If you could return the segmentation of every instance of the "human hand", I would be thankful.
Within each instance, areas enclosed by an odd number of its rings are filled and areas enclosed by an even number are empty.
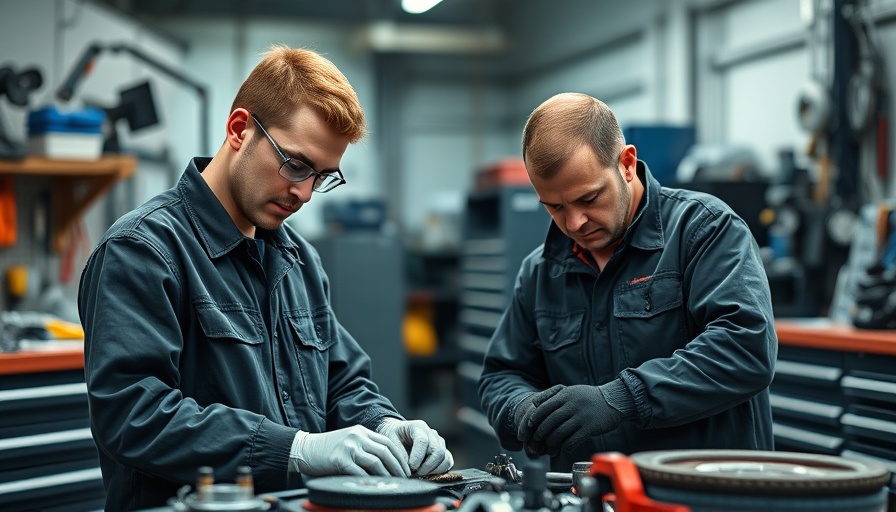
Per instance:
[[[529,425],[528,418],[532,413],[537,403],[543,402],[561,390],[563,385],[556,385],[546,390],[539,392],[533,392],[526,396],[516,407],[513,413],[513,420],[516,430],[516,436],[519,441],[523,443],[524,449],[529,456],[536,457],[546,453],[546,447],[541,443],[533,443],[534,428]]]
[[[570,451],[588,439],[615,429],[623,419],[624,415],[608,404],[599,387],[586,385],[563,386],[559,385],[534,395],[531,407],[520,421],[518,432],[528,437],[527,448],[535,453],[555,455],[561,450]]]
[[[292,459],[296,464],[300,473],[310,476],[345,475],[368,476],[396,476],[407,477],[411,474],[407,462],[407,455],[403,452],[401,447],[384,435],[374,432],[360,425],[334,431],[314,434],[300,431],[296,438],[297,452]]]
[[[444,439],[423,420],[401,420],[394,418],[386,418],[381,424],[377,430],[399,446],[406,450],[405,459],[412,475],[423,475],[445,473],[454,465],[453,455],[447,449]]]

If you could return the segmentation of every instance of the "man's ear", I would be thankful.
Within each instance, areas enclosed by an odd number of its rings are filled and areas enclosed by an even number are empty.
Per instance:
[[[637,175],[637,151],[635,146],[627,143],[620,154],[619,161],[623,169],[623,175],[628,182]]]
[[[245,142],[248,135],[247,130],[251,123],[249,122],[250,114],[246,109],[238,108],[233,111],[229,114],[226,124],[226,137],[227,143],[234,151],[238,151]]]

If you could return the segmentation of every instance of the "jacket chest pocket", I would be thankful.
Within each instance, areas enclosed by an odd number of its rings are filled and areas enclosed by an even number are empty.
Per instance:
[[[215,341],[229,341],[249,345],[260,345],[264,340],[259,311],[252,308],[248,308],[239,303],[217,303],[209,301],[196,301],[195,308],[199,323],[204,334],[209,339]]]
[[[192,371],[182,374],[180,384],[182,391],[203,405],[218,402],[260,412],[266,408],[263,395],[257,391],[258,381],[235,386],[231,376],[235,375],[246,376],[248,381],[254,381],[256,376],[264,374],[266,368],[270,368],[269,355],[259,310],[231,302],[215,302],[209,299],[202,299],[193,302],[195,313],[201,336],[198,332],[194,340],[191,334],[184,348],[182,364],[188,367],[215,369],[211,371]]]
[[[289,331],[294,337],[294,343],[296,358],[305,398],[311,408],[321,415],[325,413],[326,405],[329,359],[329,350],[337,341],[336,326],[329,308],[323,307],[311,311],[303,309],[285,312],[285,318],[289,326]]]
[[[613,300],[613,311],[619,348],[627,366],[636,366],[648,360],[661,357],[669,357],[676,349],[683,348],[687,342],[684,331],[684,313],[682,309],[683,299],[681,279],[676,273],[654,274],[650,279],[634,284],[627,284],[615,290]]]
[[[582,333],[584,317],[584,311],[580,310],[570,311],[557,311],[535,310],[535,317],[536,327],[538,334],[538,342],[544,355],[545,364],[552,383],[581,383],[586,377],[587,370]]]

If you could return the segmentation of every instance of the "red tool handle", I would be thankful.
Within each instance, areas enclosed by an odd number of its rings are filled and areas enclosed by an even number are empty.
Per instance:
[[[591,476],[603,475],[609,477],[613,487],[615,496],[614,507],[616,512],[691,512],[690,508],[683,505],[678,505],[656,502],[645,495],[641,478],[636,466],[628,457],[616,452],[596,453],[592,458]]]

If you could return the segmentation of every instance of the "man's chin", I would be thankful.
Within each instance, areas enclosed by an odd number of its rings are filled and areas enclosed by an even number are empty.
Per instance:
[[[604,236],[599,231],[591,235],[576,237],[574,239],[579,246],[585,249],[592,250],[597,250],[604,249],[608,244],[605,236]]]

